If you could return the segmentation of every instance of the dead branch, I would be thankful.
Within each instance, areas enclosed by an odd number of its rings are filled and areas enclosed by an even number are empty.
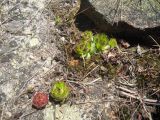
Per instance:
[[[160,105],[160,102],[157,100],[144,98],[142,96],[142,100],[145,104],[154,105]],[[137,95],[139,94],[135,95],[133,95],[133,94],[121,91],[120,94],[122,96],[124,96],[128,98],[132,98],[140,101],[141,98]]]

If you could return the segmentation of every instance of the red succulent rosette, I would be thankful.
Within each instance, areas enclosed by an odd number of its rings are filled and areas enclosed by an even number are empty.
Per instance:
[[[43,92],[37,92],[33,95],[32,100],[32,104],[35,108],[40,109],[46,106],[48,103],[49,97],[48,99],[48,94],[47,94]]]

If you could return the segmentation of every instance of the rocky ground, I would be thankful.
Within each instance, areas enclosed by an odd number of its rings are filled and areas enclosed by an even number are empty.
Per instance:
[[[121,52],[118,50],[112,50],[105,54],[94,56],[91,60],[86,62],[86,66],[83,65],[83,61],[75,56],[74,49],[75,46],[81,38],[82,30],[91,30],[95,33],[99,31],[92,22],[88,22],[78,13],[80,2],[75,0],[64,0],[60,1],[52,0],[0,0],[0,65],[0,120],[83,120],[117,120],[119,119],[126,120],[131,118],[136,120],[138,118],[143,117],[147,119],[153,116],[158,120],[159,108],[151,106],[146,106],[146,104],[153,105],[160,104],[155,100],[159,100],[159,85],[156,85],[159,81],[160,62],[159,64],[160,54],[159,49],[153,50],[139,47],[129,47],[128,43],[123,41],[119,42]],[[36,91],[43,91],[48,93],[52,82],[62,80],[67,82],[71,89],[71,94],[69,100],[62,105],[52,103],[51,101],[43,110],[38,110],[32,107],[31,98]],[[87,22],[87,24],[82,23]]]
[[[63,48],[62,48],[66,40],[61,29],[56,27],[56,24],[59,24],[58,18],[57,14],[59,9],[65,7],[66,9],[76,5],[77,1],[69,2],[71,1],[51,1],[39,0],[41,1],[34,0],[26,1],[28,0],[14,1],[9,1],[5,0],[1,2],[1,42],[0,40],[1,46],[0,52],[1,56],[0,61],[1,61],[0,84],[0,90],[1,116],[1,120],[19,119],[30,120],[52,120],[56,119],[63,120],[75,120],[90,119],[95,117],[92,114],[93,107],[99,107],[99,105],[95,106],[89,105],[80,106],[74,105],[70,106],[70,104],[53,106],[49,105],[43,110],[38,111],[32,108],[31,99],[32,93],[26,92],[32,88],[34,92],[40,90],[48,92],[50,87],[51,82],[58,80],[66,79],[67,70],[64,62],[66,62]],[[84,94],[82,90],[79,94]],[[96,111],[95,116],[97,116],[98,111]],[[56,12],[54,13],[53,8]],[[85,114],[90,112],[90,114]]]

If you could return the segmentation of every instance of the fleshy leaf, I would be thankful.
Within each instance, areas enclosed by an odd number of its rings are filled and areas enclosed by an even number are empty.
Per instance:
[[[117,43],[116,39],[115,38],[111,38],[109,42],[109,44],[110,48],[114,48],[118,46]]]
[[[65,82],[61,81],[60,82],[56,82],[52,87],[50,93],[51,97],[56,101],[65,101],[68,97],[70,92],[69,88]]]
[[[94,41],[97,52],[100,52],[105,50],[109,40],[108,39],[106,35],[104,34],[98,34],[94,36]]]

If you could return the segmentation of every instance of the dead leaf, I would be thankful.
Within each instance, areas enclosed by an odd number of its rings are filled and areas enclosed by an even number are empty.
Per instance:
[[[69,66],[74,67],[79,65],[79,60],[72,59],[72,61],[71,59],[68,63]]]
[[[120,42],[125,49],[129,48],[130,46],[131,45],[127,42],[123,40],[120,41]]]

